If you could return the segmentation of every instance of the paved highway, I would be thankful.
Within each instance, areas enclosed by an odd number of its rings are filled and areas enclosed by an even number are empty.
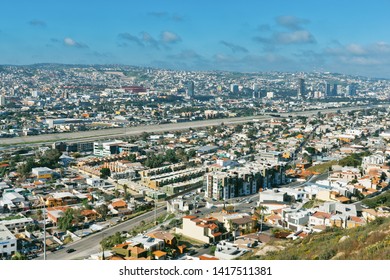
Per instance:
[[[103,233],[105,237],[107,237],[116,233],[116,232],[129,231],[133,228],[139,225],[143,221],[148,222],[154,220],[154,210],[127,221],[86,237],[80,240],[65,246],[61,250],[53,252],[48,251],[46,260],[62,260],[83,259],[93,254],[99,253],[101,250],[100,243],[103,237]],[[165,207],[161,207],[156,210],[157,217],[166,214]],[[72,253],[65,253],[69,249],[75,249],[76,251]],[[39,260],[43,260],[43,256],[36,258]]]
[[[234,118],[216,119],[179,123],[175,123],[156,125],[150,125],[122,128],[115,128],[99,130],[52,134],[45,134],[34,136],[30,136],[10,138],[0,139],[0,146],[5,145],[30,145],[34,143],[47,144],[59,141],[76,141],[95,140],[109,138],[138,135],[144,132],[152,133],[169,132],[183,130],[185,130],[191,127],[196,128],[221,125],[221,123],[228,124],[236,124],[243,123],[254,120],[265,120],[273,118],[273,116],[265,115],[260,116],[240,117]],[[307,116],[317,114],[318,112],[325,113],[335,112],[338,110],[345,111],[349,111],[361,109],[367,109],[367,107],[350,107],[326,109],[285,113],[280,113],[281,118],[290,115],[299,116]]]

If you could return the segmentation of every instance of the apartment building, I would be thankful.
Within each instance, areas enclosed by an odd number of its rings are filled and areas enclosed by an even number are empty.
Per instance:
[[[220,230],[217,219],[212,217],[206,218],[198,218],[197,216],[193,216],[189,215],[182,218],[183,221],[182,228],[176,228],[176,233],[182,234],[185,236],[207,243],[213,242],[221,240],[222,236],[222,232]]]

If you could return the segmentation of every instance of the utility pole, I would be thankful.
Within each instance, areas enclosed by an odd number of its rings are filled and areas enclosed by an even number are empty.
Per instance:
[[[44,238],[43,246],[44,256],[44,260],[46,260],[46,212],[45,201],[43,204],[43,210],[44,224],[43,228]]]

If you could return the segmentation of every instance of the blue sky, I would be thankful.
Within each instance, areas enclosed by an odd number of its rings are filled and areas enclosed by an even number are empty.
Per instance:
[[[286,1],[276,0],[271,1],[253,0],[232,1],[226,0],[144,0],[140,1],[110,0],[80,1],[15,0],[2,2],[0,21],[0,64],[26,64],[47,62],[68,63],[113,63],[192,70],[224,70],[250,72],[259,71],[327,71],[390,78],[390,16],[390,1],[334,0],[321,1],[305,0]]]

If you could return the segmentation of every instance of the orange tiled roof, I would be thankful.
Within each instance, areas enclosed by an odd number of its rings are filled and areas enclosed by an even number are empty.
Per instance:
[[[131,248],[131,251],[137,253],[135,254],[140,254],[146,251],[145,249],[144,251],[144,249],[140,247],[135,246]]]
[[[192,219],[190,220],[197,218],[197,216],[189,215],[185,216],[184,215],[183,219]]]
[[[113,202],[111,205],[114,207],[122,208],[123,207],[127,207],[127,203],[126,202],[122,200],[120,200]]]
[[[350,216],[351,221],[353,221],[359,223],[364,223],[364,220],[362,218],[355,216]]]
[[[301,238],[304,238],[308,236],[308,233],[304,232],[302,232],[299,234],[297,235]]]
[[[157,257],[161,257],[167,255],[167,253],[159,250],[157,250],[152,253]]]
[[[65,206],[56,206],[58,207],[53,207],[47,208],[47,211],[54,211],[58,210],[56,211],[61,211],[65,212],[69,207]]]
[[[211,229],[215,229],[219,227],[215,224],[210,224],[209,227]]]
[[[220,260],[217,258],[212,256],[208,256],[202,255],[200,257],[199,255],[199,260]]]
[[[121,248],[124,249],[122,248],[126,249],[131,243],[121,243],[123,244],[118,244],[113,247],[116,248]]]
[[[280,220],[281,218],[281,216],[279,215],[272,215],[266,218],[269,220]]]
[[[346,197],[342,196],[338,197],[335,198],[335,199],[341,202],[346,202],[350,201],[350,199]]]
[[[124,258],[117,255],[113,255],[115,256],[112,256],[106,259],[113,260],[124,260]]]
[[[86,210],[82,210],[80,214],[84,216],[87,216],[96,214],[97,213],[93,210],[84,209]]]
[[[318,211],[316,212],[311,216],[318,218],[324,218],[329,219],[331,216],[331,214],[323,212]]]

